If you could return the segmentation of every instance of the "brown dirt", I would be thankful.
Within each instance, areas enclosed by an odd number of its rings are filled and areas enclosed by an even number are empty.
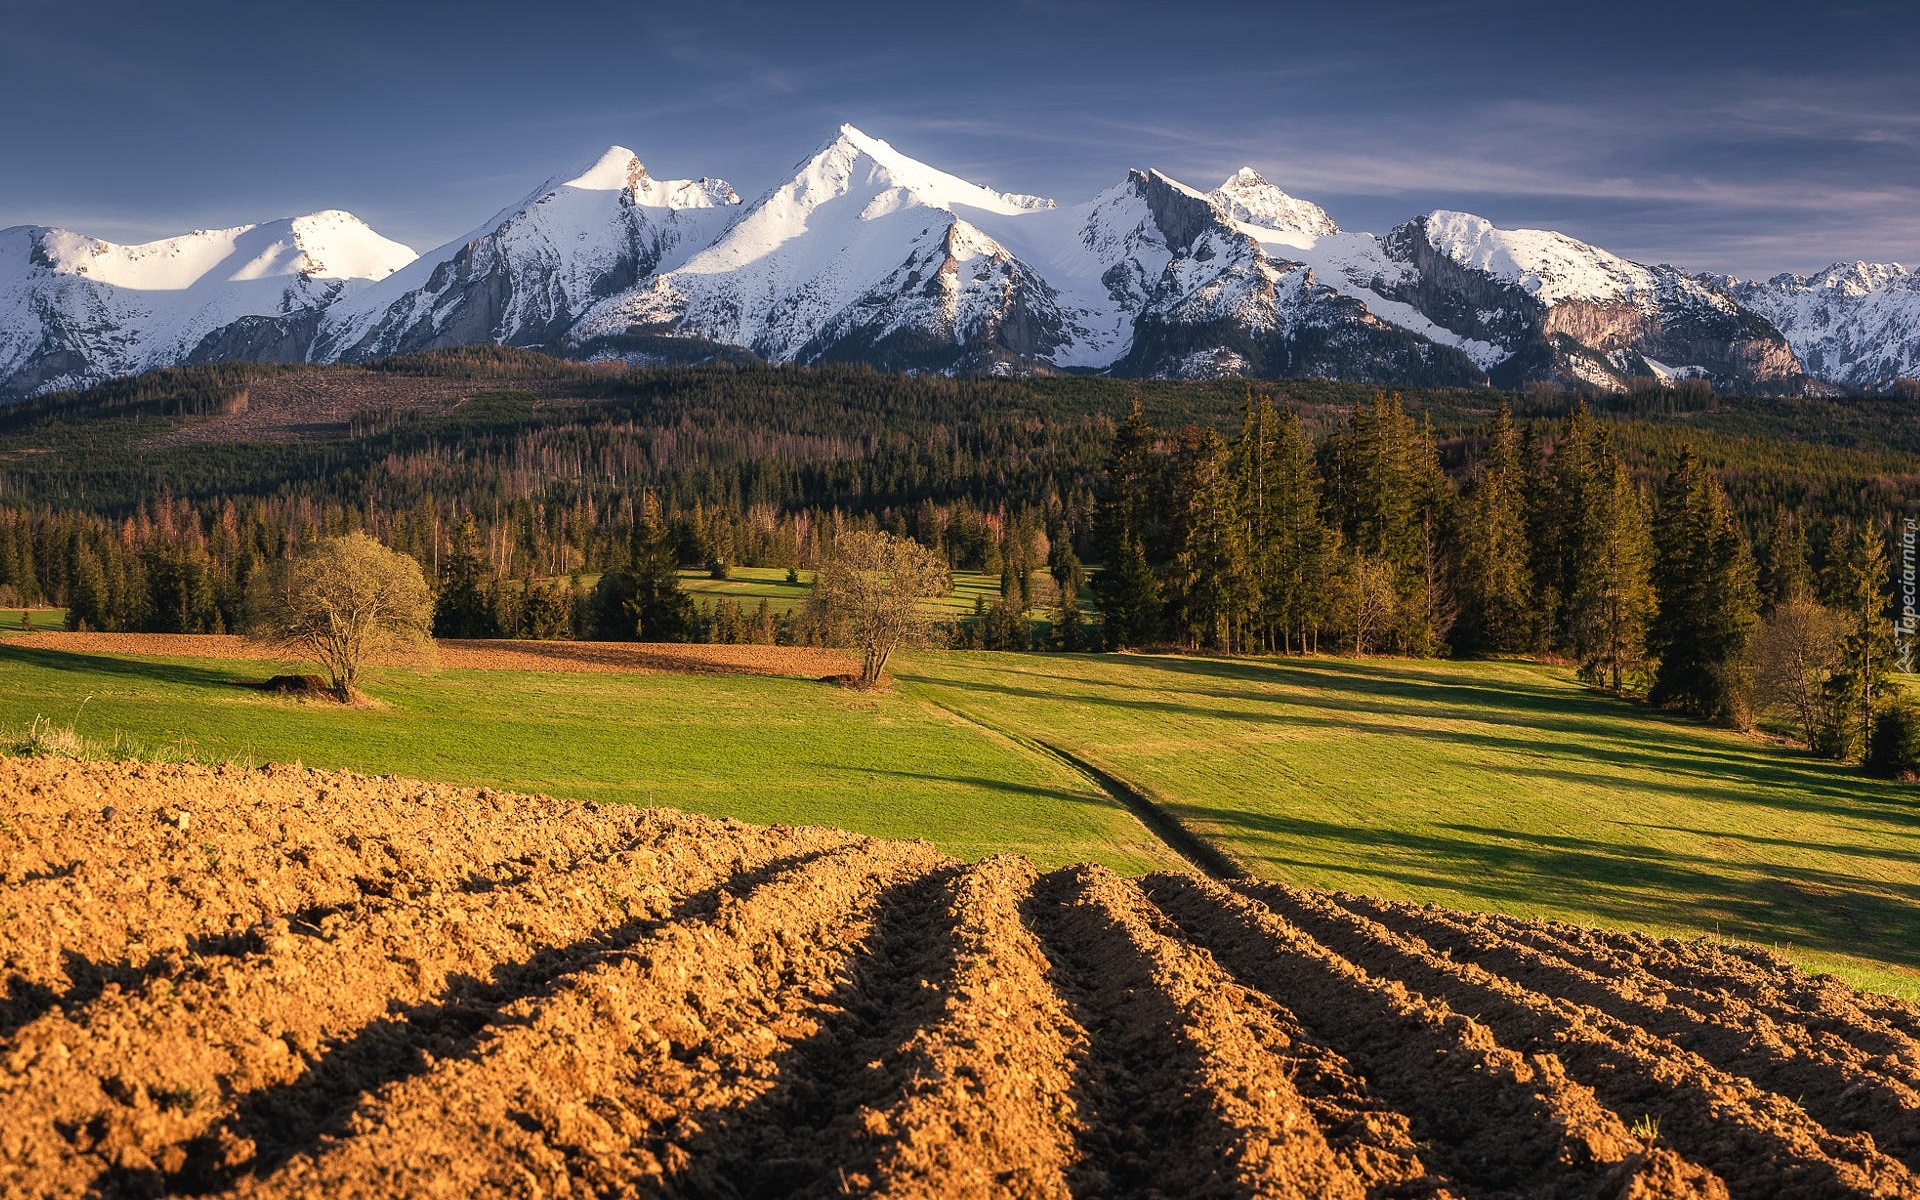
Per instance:
[[[338,1198],[403,1196],[1382,1197],[1916,1197],[1913,1007],[1839,992],[1763,955],[1248,883],[1161,874],[1133,882],[1092,866],[1042,874],[1018,857],[960,865],[924,845],[276,766],[262,769],[0,760],[0,1197],[201,1195]]]
[[[435,642],[435,660],[441,668],[554,672],[758,674],[816,679],[843,674],[859,665],[852,656],[837,650],[784,646],[446,639]],[[4,644],[92,654],[258,659],[273,652],[237,635],[142,634],[45,632],[7,637]]]

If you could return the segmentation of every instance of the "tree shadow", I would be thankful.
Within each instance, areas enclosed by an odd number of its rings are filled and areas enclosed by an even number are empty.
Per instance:
[[[0,641],[0,659],[13,659],[38,669],[72,675],[99,677],[105,679],[133,680],[181,687],[230,689],[236,681],[231,671],[182,663],[40,648],[18,647]]]
[[[547,997],[609,953],[630,947],[655,928],[714,911],[724,894],[744,890],[830,853],[820,850],[785,856],[680,899],[664,917],[635,917],[564,945],[542,947],[523,960],[495,965],[487,978],[451,973],[441,994],[431,1001],[400,1006],[327,1047],[294,1081],[249,1092],[240,1098],[232,1114],[190,1141],[184,1166],[170,1173],[151,1168],[114,1168],[100,1177],[95,1190],[107,1194],[148,1195],[176,1194],[207,1195],[231,1190],[247,1179],[264,1180],[297,1155],[316,1151],[328,1140],[348,1135],[357,1112],[384,1087],[425,1073],[436,1059],[472,1059],[480,1054],[485,1033],[505,1021],[504,1010],[519,1001]],[[252,1140],[257,1152],[241,1162],[228,1161],[226,1145]]]
[[[1403,669],[1340,661],[1284,662],[1142,657],[1127,663],[1190,678],[1227,679],[1260,686],[1231,690],[1204,690],[1181,684],[1154,685],[1123,681],[1048,677],[1044,686],[913,674],[901,678],[935,688],[1160,716],[1409,737],[1488,750],[1645,771],[1693,781],[1678,794],[1708,794],[1737,803],[1764,802],[1797,811],[1821,808],[1830,814],[1909,823],[1912,810],[1897,786],[1866,779],[1835,764],[1740,744],[1686,718],[1646,709],[1615,698],[1568,689],[1514,686],[1504,681],[1466,685],[1405,678]],[[1170,694],[1229,702],[1228,708],[1163,697]],[[1275,694],[1283,679],[1301,695]],[[1386,718],[1359,724],[1338,714]],[[1493,773],[1525,773],[1516,765],[1501,765]],[[1138,699],[1113,692],[1150,692],[1154,698]],[[1806,800],[1814,795],[1839,803],[1821,806]],[[1634,780],[1627,785],[1659,789],[1652,781]]]
[[[699,1115],[698,1132],[684,1142],[685,1166],[673,1175],[663,1193],[671,1196],[760,1200],[799,1195],[844,1195],[851,1181],[870,1177],[881,1146],[859,1120],[863,1110],[880,1110],[921,1080],[940,1077],[930,1054],[912,1035],[941,1019],[957,965],[959,912],[953,905],[955,884],[964,867],[948,866],[884,890],[874,902],[873,927],[839,973],[843,982],[807,1008],[818,1027],[774,1056],[772,1086],[745,1102]],[[660,1156],[665,1145],[649,1146]]]
[[[1754,863],[1750,871],[1730,870],[1728,861],[1707,855],[1467,824],[1447,824],[1430,831],[1351,826],[1280,814],[1193,807],[1189,810],[1213,826],[1257,833],[1252,853],[1284,877],[1331,869],[1375,879],[1401,895],[1442,891],[1465,897],[1468,907],[1515,913],[1556,909],[1600,914],[1624,926],[1704,926],[1718,922],[1745,939],[1783,942],[1836,955],[1867,956],[1908,968],[1920,968],[1920,944],[1910,934],[1920,926],[1920,886],[1865,878],[1832,868]],[[1308,845],[1322,852],[1316,857],[1298,853]]]

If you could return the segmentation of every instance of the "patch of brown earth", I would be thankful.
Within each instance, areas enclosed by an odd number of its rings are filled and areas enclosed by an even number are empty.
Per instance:
[[[817,679],[858,670],[858,660],[841,650],[790,646],[448,639],[436,641],[434,660],[441,668],[549,672],[755,674]],[[145,634],[44,632],[7,637],[5,645],[104,655],[142,655],[250,660],[272,657],[273,651],[238,635]]]
[[[1161,874],[1133,882],[1092,866],[1041,874],[1018,857],[962,865],[924,845],[285,767],[254,769],[0,760],[0,1197],[200,1195],[337,1198],[405,1196],[1380,1197],[1915,1197],[1912,1005],[1842,994],[1755,954],[1254,884]]]

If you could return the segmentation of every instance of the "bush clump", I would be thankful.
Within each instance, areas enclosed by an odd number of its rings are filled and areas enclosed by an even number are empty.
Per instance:
[[[1872,730],[1871,747],[1865,763],[1869,772],[1882,777],[1907,780],[1920,779],[1920,706],[1909,702],[1901,702],[1889,706],[1876,715]]]

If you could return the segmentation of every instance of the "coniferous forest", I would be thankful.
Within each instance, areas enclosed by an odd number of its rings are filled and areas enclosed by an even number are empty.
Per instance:
[[[1145,383],[1092,378],[970,379],[884,375],[862,368],[625,368],[481,346],[350,368],[228,366],[171,370],[0,409],[0,604],[64,606],[72,629],[210,632],[239,628],[253,573],[318,538],[359,529],[416,558],[437,589],[436,630],[441,636],[805,641],[805,621],[691,600],[679,587],[680,570],[816,566],[847,528],[881,528],[937,548],[954,568],[1000,575],[1000,599],[955,624],[959,644],[1009,649],[1180,646],[1228,653],[1537,656],[1570,662],[1592,682],[1695,715],[1743,723],[1770,712],[1835,757],[1870,753],[1876,704],[1891,665],[1889,527],[1920,467],[1920,423],[1888,399],[1717,397],[1700,385],[1599,396],[1447,390],[1392,394],[1330,383]],[[246,415],[348,373],[361,401],[345,418],[261,436]]]

